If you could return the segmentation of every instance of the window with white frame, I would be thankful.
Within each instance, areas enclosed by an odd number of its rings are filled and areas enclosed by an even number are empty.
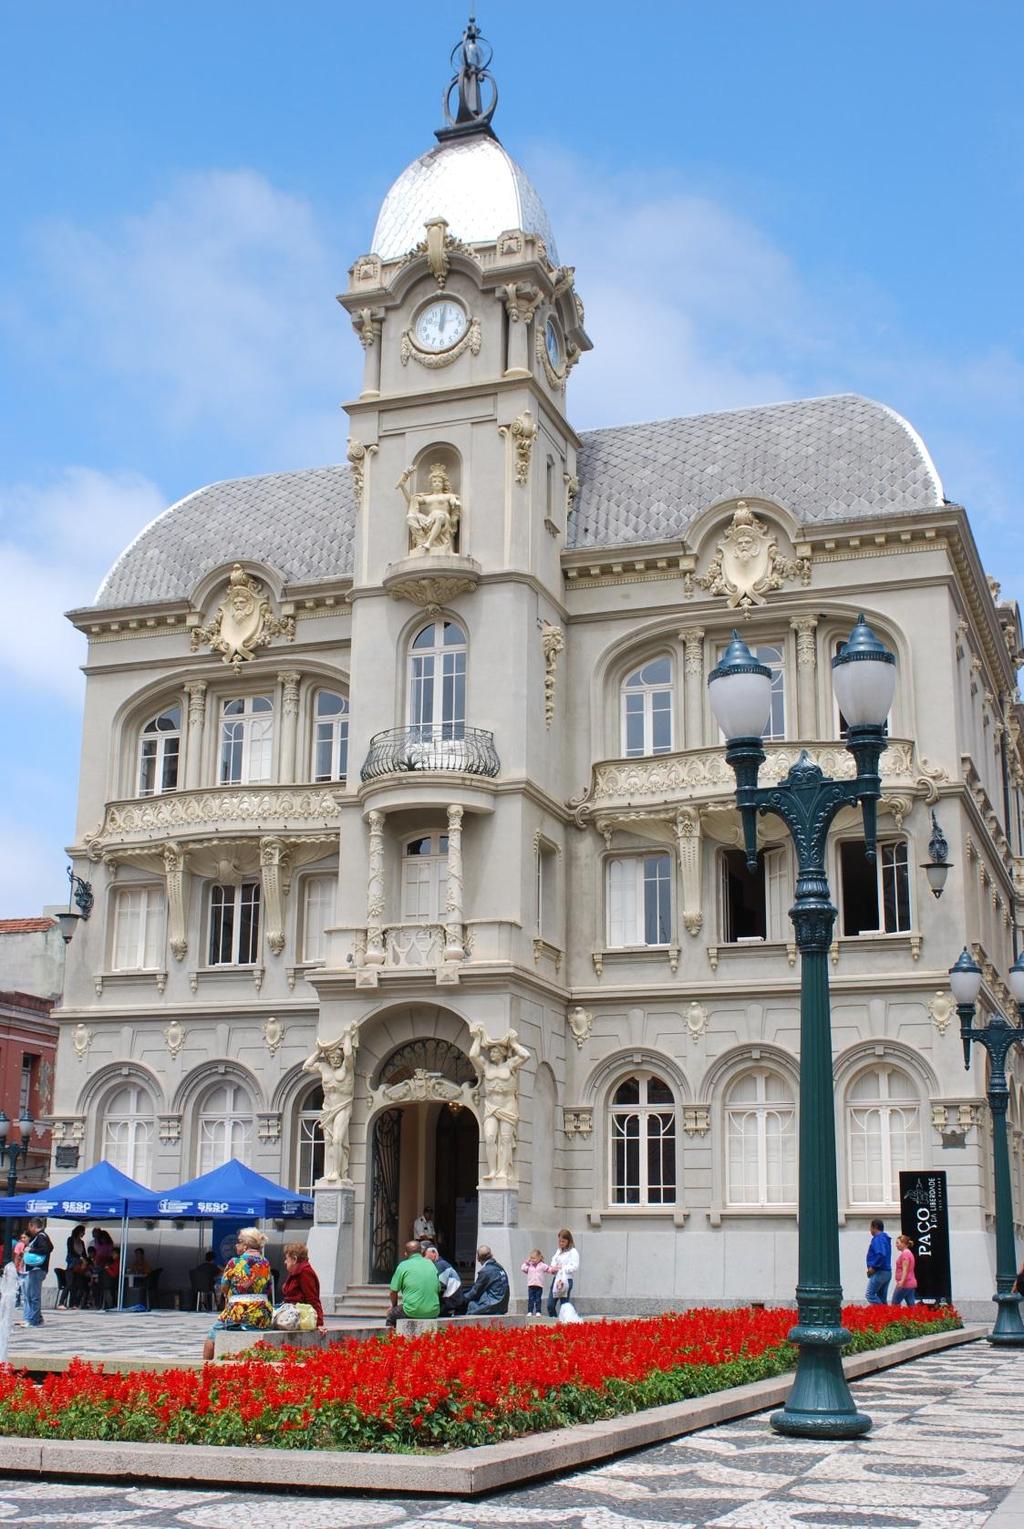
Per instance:
[[[151,1096],[147,1090],[136,1084],[126,1084],[111,1095],[103,1107],[101,1156],[130,1178],[147,1183],[150,1177],[155,1135],[155,1113]]]
[[[464,738],[467,648],[466,635],[462,628],[452,621],[438,620],[422,628],[410,644],[409,671],[409,724],[423,742],[441,739],[460,739]]]
[[[252,1141],[254,1120],[252,1100],[244,1087],[231,1081],[213,1087],[202,1097],[198,1114],[197,1153],[197,1176],[209,1172],[237,1157],[244,1162]]]
[[[299,1194],[312,1194],[314,1184],[324,1175],[324,1139],[321,1122],[324,1099],[322,1086],[317,1085],[303,1096],[297,1120],[295,1187]]]
[[[641,757],[670,752],[673,746],[673,716],[674,694],[672,660],[667,656],[660,656],[650,660],[627,676],[621,687],[621,746],[625,757]]]
[[[787,875],[786,852],[781,846],[758,852],[756,871],[750,872],[747,868],[745,851],[738,849],[728,849],[721,852],[722,938],[725,943],[742,943],[784,939],[786,935]]]
[[[271,781],[273,740],[273,701],[269,695],[256,695],[226,699],[222,702],[219,778],[220,784],[251,784]]]
[[[349,729],[349,703],[346,697],[328,690],[320,690],[316,693],[314,709],[312,777],[315,782],[345,781],[347,774],[348,733]]]
[[[846,1109],[849,1201],[851,1205],[899,1204],[899,1172],[922,1168],[921,1102],[917,1088],[906,1070],[888,1063],[878,1063],[858,1074],[847,1090]]]
[[[786,738],[786,705],[785,646],[780,643],[748,644],[755,661],[768,667],[771,672],[771,696],[769,716],[762,737],[765,741],[780,741]],[[726,650],[724,644],[717,649],[720,661]]]
[[[122,888],[115,896],[112,969],[118,971],[160,969],[164,954],[165,900],[163,889],[155,886]]]
[[[137,791],[139,796],[152,796],[177,790],[180,753],[182,712],[179,704],[166,709],[145,724],[140,735]]]
[[[624,1079],[613,1091],[609,1110],[610,1202],[616,1205],[670,1205],[676,1202],[676,1120],[674,1095],[668,1084],[652,1073],[641,1072]]]
[[[843,840],[839,845],[840,887],[842,910],[842,933],[846,935],[907,933],[911,928],[910,870],[907,841],[903,838],[878,841],[874,862],[867,859],[864,840]]]
[[[334,876],[309,876],[304,882],[302,960],[311,963],[322,963],[326,956],[326,929],[333,920],[334,915],[336,880]]]
[[[421,924],[440,923],[444,920],[447,894],[448,864],[448,835],[441,832],[417,837],[406,842],[403,848],[401,917],[403,922]]]
[[[670,944],[672,927],[671,890],[672,862],[669,853],[659,852],[611,859],[606,866],[607,936],[609,948],[636,946],[661,946]]]
[[[209,918],[209,965],[255,965],[259,956],[260,885],[256,882],[244,882],[237,885],[212,884],[210,891]]]
[[[792,1085],[782,1074],[770,1068],[758,1068],[744,1073],[733,1081],[725,1096],[726,1152],[726,1198],[729,1205],[742,1206],[795,1205],[797,1198],[796,1110]]]

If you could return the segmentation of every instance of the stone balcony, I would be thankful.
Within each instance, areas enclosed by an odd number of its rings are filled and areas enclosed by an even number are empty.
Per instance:
[[[116,857],[128,851],[152,851],[168,841],[190,842],[240,838],[282,837],[322,835],[334,839],[340,822],[339,786],[302,784],[222,786],[169,792],[159,796],[107,802],[101,824],[83,838],[83,848],[92,860]]]
[[[578,827],[592,824],[598,828],[641,819],[669,819],[685,808],[729,810],[734,806],[735,775],[726,761],[723,743],[712,747],[646,757],[599,761],[594,765],[588,790],[568,803]],[[916,757],[913,741],[890,739],[880,762],[884,798],[892,801],[894,814],[902,820],[918,795],[934,802],[937,783],[947,780],[945,772]],[[855,775],[854,759],[842,742],[765,742],[766,761],[761,767],[759,783],[767,786],[781,781],[804,749],[826,775],[847,780]]]

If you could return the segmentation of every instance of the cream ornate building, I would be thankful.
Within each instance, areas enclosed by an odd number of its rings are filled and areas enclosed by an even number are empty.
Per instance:
[[[730,774],[707,702],[706,677],[734,624],[776,675],[765,776],[780,776],[802,746],[830,772],[849,772],[829,663],[860,609],[899,660],[875,869],[864,860],[852,812],[834,830],[829,871],[839,911],[831,966],[845,1285],[859,1295],[869,1217],[896,1217],[899,1169],[940,1166],[949,1173],[956,1296],[987,1303],[993,1283],[983,1058],[965,1076],[945,972],[966,940],[984,961],[987,1002],[1004,1002],[1024,866],[1018,611],[983,572],[964,509],[948,501],[927,450],[906,420],[861,396],[830,397],[576,434],[567,411],[572,370],[590,348],[582,301],[534,187],[490,131],[477,38],[467,36],[456,112],[436,146],[398,177],[340,298],[366,356],[362,392],[350,404],[346,464],[216,484],[193,493],[142,530],[74,621],[90,643],[75,870],[94,887],[96,908],[69,948],[55,1108],[54,1141],[164,1188],[237,1155],[279,1181],[318,1189],[315,1260],[335,1295],[386,1277],[416,1214],[431,1205],[444,1248],[465,1262],[481,1236],[513,1263],[568,1223],[582,1252],[581,1296],[591,1309],[626,1310],[680,1300],[787,1299],[795,1282],[798,964],[787,912],[795,873],[790,847],[766,825],[758,876],[744,872]],[[922,869],[935,813],[955,864],[941,902],[931,897]],[[1020,1070],[1011,1104],[1018,1213],[1024,1172]]]

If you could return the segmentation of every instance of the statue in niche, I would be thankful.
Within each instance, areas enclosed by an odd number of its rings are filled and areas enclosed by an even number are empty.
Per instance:
[[[461,502],[453,491],[447,470],[442,463],[436,462],[430,465],[428,473],[429,490],[421,491],[408,487],[415,474],[415,468],[408,468],[402,475],[397,486],[408,504],[406,519],[410,535],[410,550],[415,555],[452,554],[456,551],[455,542],[461,514]]]
[[[324,1101],[319,1120],[325,1143],[324,1164],[324,1179],[333,1182],[349,1183],[349,1131],[355,1092],[355,1060],[358,1043],[357,1024],[351,1023],[338,1040],[327,1044],[318,1041],[316,1051],[303,1065],[303,1070],[319,1075],[323,1087]]]
[[[486,1182],[497,1187],[507,1187],[515,1183],[515,1159],[520,1113],[518,1101],[518,1073],[530,1055],[529,1051],[518,1043],[517,1033],[511,1028],[500,1041],[487,1037],[482,1025],[468,1027],[473,1038],[468,1057],[480,1080],[484,1116],[483,1125],[485,1153],[487,1164]]]

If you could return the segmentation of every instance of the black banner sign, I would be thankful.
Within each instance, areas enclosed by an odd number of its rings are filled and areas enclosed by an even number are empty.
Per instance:
[[[925,1172],[901,1171],[899,1175],[902,1232],[913,1240],[916,1259],[917,1299],[949,1302],[952,1298],[948,1207],[945,1171]],[[896,1252],[894,1248],[894,1269]]]
[[[55,1167],[62,1170],[78,1168],[79,1159],[79,1146],[73,1145],[58,1145],[55,1150]]]

